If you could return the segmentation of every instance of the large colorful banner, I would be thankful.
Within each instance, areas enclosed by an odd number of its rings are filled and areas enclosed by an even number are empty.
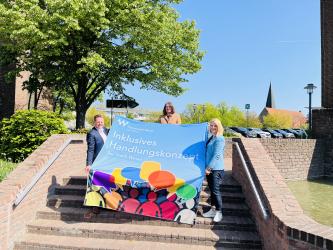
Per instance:
[[[129,213],[175,221],[189,224],[193,224],[196,216],[200,193],[205,173],[205,143],[207,136],[207,124],[175,125],[168,124],[146,123],[117,116],[101,151],[94,162],[89,175],[84,205],[89,206],[97,206]]]

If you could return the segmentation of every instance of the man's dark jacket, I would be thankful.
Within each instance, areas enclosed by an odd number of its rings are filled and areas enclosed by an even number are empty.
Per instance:
[[[87,135],[87,158],[86,165],[92,165],[93,161],[95,160],[97,156],[104,144],[104,142],[101,136],[96,128],[95,127],[91,129],[91,130]],[[108,135],[109,129],[108,129],[104,127],[103,130],[106,135]]]

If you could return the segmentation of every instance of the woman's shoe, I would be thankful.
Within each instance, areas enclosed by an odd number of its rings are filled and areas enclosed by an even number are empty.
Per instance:
[[[214,218],[215,214],[216,216],[216,211],[215,210],[211,208],[208,212],[201,214],[204,216],[202,217],[209,218]]]
[[[218,222],[222,221],[223,217],[223,216],[221,211],[216,211],[216,213],[213,220],[214,222]]]

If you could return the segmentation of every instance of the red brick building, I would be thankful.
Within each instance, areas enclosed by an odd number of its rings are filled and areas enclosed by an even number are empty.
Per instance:
[[[22,90],[23,82],[29,78],[30,72],[21,72],[19,76],[11,78],[13,79],[8,79],[7,72],[12,69],[15,65],[8,65],[6,66],[0,66],[0,120],[5,117],[9,117],[14,114],[16,110],[21,110],[28,109],[29,105],[29,94],[27,90]],[[52,110],[52,99],[44,94],[40,100],[38,104],[38,109],[48,110]],[[32,94],[30,101],[31,107],[33,107],[34,100],[34,96]]]
[[[292,122],[292,128],[299,128],[303,126],[307,123],[307,119],[306,118],[303,114],[302,112],[287,110],[271,108],[265,107],[260,114],[259,117],[262,123],[263,119],[263,117],[267,116],[269,114],[273,115],[276,114],[287,116],[288,116],[291,118]]]
[[[321,104],[322,108],[320,109],[313,110],[312,115],[312,130],[314,138],[326,138],[328,137],[333,138],[333,41],[333,0],[321,0],[321,67],[322,75],[321,84],[322,88],[321,89],[322,93]]]

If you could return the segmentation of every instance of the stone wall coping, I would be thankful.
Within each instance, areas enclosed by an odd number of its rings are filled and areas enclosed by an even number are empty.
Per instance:
[[[241,141],[244,147],[249,160],[258,180],[262,193],[266,200],[266,205],[268,206],[271,216],[281,224],[282,223],[286,228],[288,236],[295,239],[313,243],[312,242],[312,237],[316,238],[314,242],[319,242],[319,248],[323,239],[325,239],[330,245],[333,240],[333,228],[319,223],[306,215],[296,199],[289,189],[284,179],[266,152],[260,141],[261,139],[256,139],[240,138]],[[273,143],[279,143],[275,139],[271,139]],[[307,143],[305,139],[303,143]],[[257,142],[253,143],[255,139]]]

